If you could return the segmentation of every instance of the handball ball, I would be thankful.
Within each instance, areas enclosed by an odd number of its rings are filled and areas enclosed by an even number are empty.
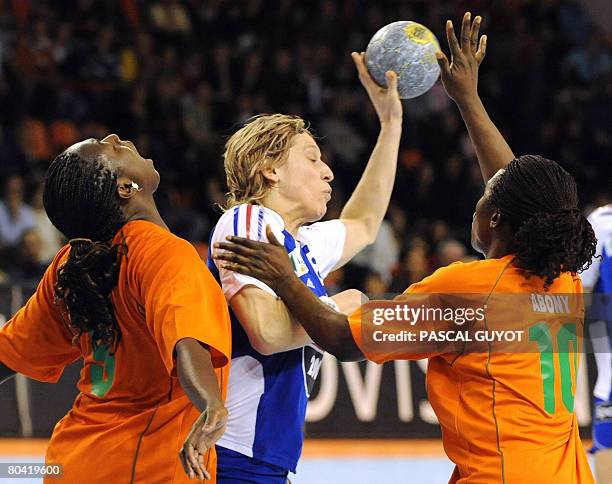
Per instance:
[[[421,24],[410,21],[397,21],[382,27],[372,38],[368,44],[365,57],[367,68],[374,81],[383,87],[387,87],[385,73],[390,70],[394,71],[398,76],[398,89],[400,98],[405,99],[414,98],[423,94],[431,88],[436,81],[440,73],[435,54],[440,49],[438,41],[430,30]]]

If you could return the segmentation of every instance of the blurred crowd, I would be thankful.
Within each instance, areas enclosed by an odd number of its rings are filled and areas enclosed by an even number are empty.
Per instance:
[[[516,153],[538,153],[561,162],[577,179],[584,209],[609,201],[612,172],[611,119],[612,79],[611,39],[598,30],[575,0],[536,0],[472,1],[412,0],[367,2],[355,0],[243,0],[76,0],[68,3],[49,0],[0,0],[0,175],[3,187],[0,204],[0,281],[36,280],[63,241],[44,214],[40,192],[46,167],[55,155],[77,140],[114,133],[133,141],[144,156],[152,158],[163,179],[156,197],[163,216],[175,232],[191,241],[204,252],[209,233],[220,213],[215,205],[224,201],[225,180],[221,155],[226,138],[242,123],[256,113],[280,112],[304,116],[318,136],[324,159],[335,172],[334,193],[327,217],[337,217],[359,178],[378,134],[378,121],[358,81],[349,55],[352,50],[364,50],[370,37],[382,26],[397,19],[414,20],[429,26],[445,47],[444,23],[448,17],[458,22],[466,9],[483,16],[482,31],[488,34],[489,46],[478,88],[490,113]],[[404,129],[395,192],[377,241],[346,268],[329,276],[331,291],[355,286],[374,294],[400,290],[444,264],[476,257],[469,244],[470,219],[483,187],[473,150],[458,112],[439,83],[425,96],[405,102]]]

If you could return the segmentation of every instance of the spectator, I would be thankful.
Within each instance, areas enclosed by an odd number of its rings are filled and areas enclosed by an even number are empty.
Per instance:
[[[364,286],[364,291],[369,297],[376,296],[379,298],[388,292],[388,286],[382,278],[377,272],[373,271],[367,274],[365,279]]]
[[[32,208],[24,202],[24,181],[22,177],[14,175],[8,178],[5,183],[4,199],[0,201],[0,246],[11,247],[16,246],[27,231],[35,227],[36,221]]]
[[[62,234],[55,228],[49,219],[44,209],[42,197],[43,193],[44,185],[41,181],[38,185],[32,199],[32,208],[35,219],[36,233],[40,240],[40,249],[38,257],[39,261],[45,264],[49,263],[57,253],[62,246],[63,238]]]
[[[426,242],[419,238],[414,238],[411,243],[410,247],[403,256],[401,262],[399,269],[394,276],[391,286],[391,292],[401,292],[413,283],[419,281],[431,273],[431,269],[428,256],[428,246]]]
[[[446,239],[439,243],[437,250],[437,264],[440,266],[446,266],[454,262],[463,261],[467,255],[466,247],[460,242],[454,239]]]
[[[36,229],[29,229],[23,235],[17,246],[4,249],[0,258],[8,268],[7,273],[11,282],[16,283],[33,282],[35,285],[41,279],[48,265],[43,263],[41,257],[42,241]]]

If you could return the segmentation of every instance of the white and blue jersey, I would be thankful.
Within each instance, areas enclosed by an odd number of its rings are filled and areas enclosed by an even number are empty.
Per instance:
[[[216,445],[269,464],[294,472],[301,452],[307,399],[321,364],[322,352],[311,346],[266,356],[259,353],[252,347],[246,333],[232,312],[232,357],[226,404],[229,413],[226,432]],[[225,239],[229,234],[267,242],[265,226],[269,224],[277,239],[284,244],[298,276],[318,297],[327,296],[323,281],[340,259],[344,246],[346,230],[344,224],[338,220],[317,223],[299,228],[296,238],[285,230],[283,219],[276,212],[261,206],[244,204],[232,208],[222,215],[211,235],[210,246]],[[228,303],[244,286],[255,286],[270,294],[277,296],[269,286],[256,279],[217,267],[209,253],[208,266],[221,285]],[[224,465],[219,454],[219,466]]]
[[[591,266],[580,275],[584,286],[592,289],[594,295],[592,313],[591,318],[601,318],[601,320],[591,322],[589,326],[597,367],[598,376],[594,389],[593,450],[608,449],[612,448],[612,311],[609,304],[603,304],[606,299],[596,295],[601,294],[612,295],[612,204],[598,208],[588,217],[597,238],[596,256],[593,260]]]

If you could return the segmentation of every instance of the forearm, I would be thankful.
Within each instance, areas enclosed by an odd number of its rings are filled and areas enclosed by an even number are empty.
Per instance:
[[[295,318],[304,328],[313,341],[320,347],[343,361],[352,361],[364,359],[363,355],[357,346],[352,336],[346,315],[336,311],[318,299],[296,276],[285,281],[277,291]]]
[[[295,320],[282,300],[276,300],[273,305],[272,311],[268,312],[267,316],[257,318],[258,332],[262,354],[272,354],[287,351],[305,346],[312,343],[312,340],[302,326]]]
[[[340,219],[357,219],[363,221],[364,229],[372,242],[375,238],[388,206],[394,184],[396,172],[399,147],[402,130],[401,122],[394,122],[382,125],[377,142],[362,176],[352,195],[343,208]]]
[[[461,115],[466,125],[468,132],[477,155],[483,178],[487,181],[500,169],[504,167],[516,157],[502,135],[490,118],[480,98],[476,95],[464,101],[457,102]]]
[[[231,301],[232,309],[246,332],[252,346],[260,353],[266,355],[292,350],[312,343],[311,339],[303,328],[294,318],[283,301],[255,287],[247,287],[234,296]]]
[[[184,338],[177,343],[176,347],[177,371],[180,384],[192,403],[202,412],[212,403],[217,403],[221,402],[221,395],[211,358],[210,351],[204,347],[201,343],[194,339],[190,338]]]
[[[14,376],[15,376],[16,372],[4,365],[5,364],[0,363],[0,384],[1,384],[8,380]]]

